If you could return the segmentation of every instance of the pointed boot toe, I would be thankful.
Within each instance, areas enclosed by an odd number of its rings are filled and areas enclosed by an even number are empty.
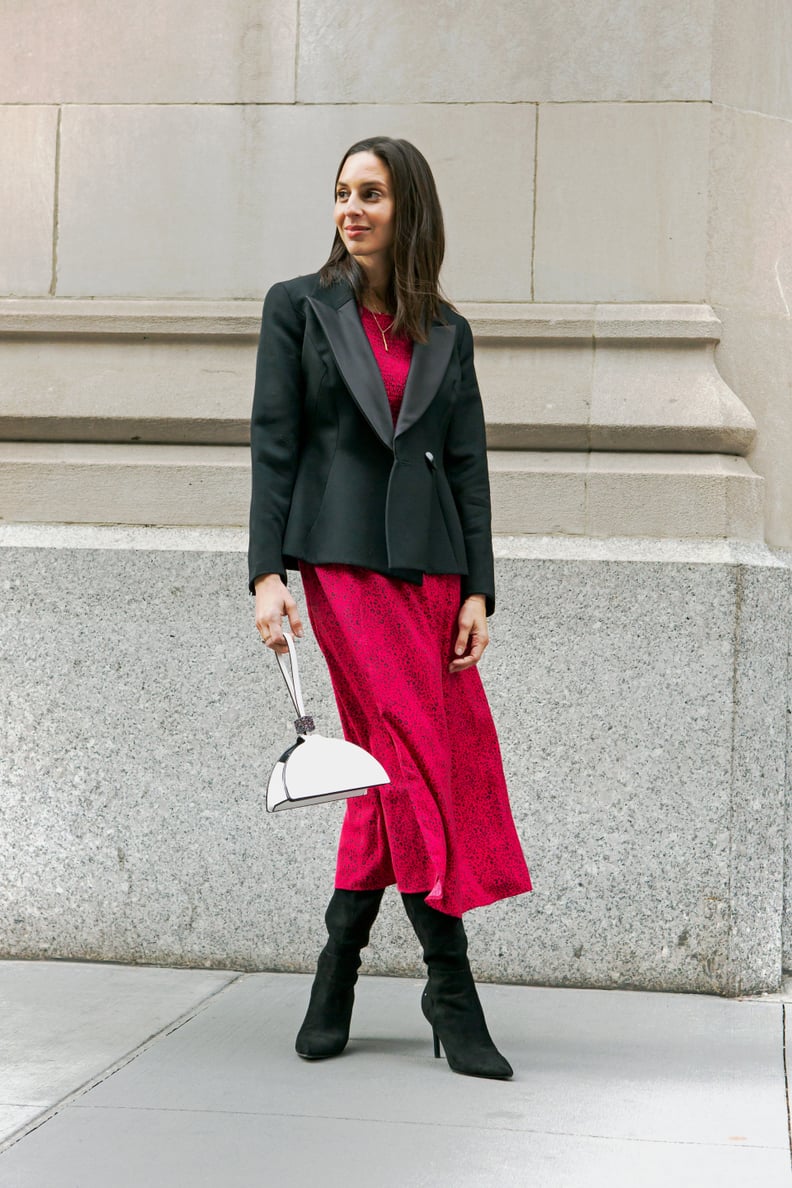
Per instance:
[[[436,1055],[441,1044],[451,1070],[464,1075],[503,1080],[513,1077],[513,1068],[496,1047],[489,1033],[472,976],[467,970],[431,976],[422,998],[422,1010],[433,1031]]]

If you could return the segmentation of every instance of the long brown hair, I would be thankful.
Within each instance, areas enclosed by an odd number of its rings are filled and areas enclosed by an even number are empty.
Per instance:
[[[384,162],[390,171],[394,201],[393,267],[390,284],[389,305],[394,311],[393,332],[406,332],[415,341],[425,343],[432,320],[441,316],[441,301],[447,301],[440,290],[439,275],[445,251],[445,238],[442,212],[433,175],[427,161],[417,148],[406,140],[379,136],[357,141],[344,154],[336,174],[335,187],[348,157],[360,152],[371,152]],[[337,228],[330,255],[320,271],[320,281],[325,287],[340,281],[348,281],[359,301],[365,289],[365,271],[348,252]]]

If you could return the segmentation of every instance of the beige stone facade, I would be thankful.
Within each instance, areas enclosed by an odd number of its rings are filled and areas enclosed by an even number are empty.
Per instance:
[[[749,20],[736,0],[505,3],[493,11],[478,0],[422,6],[410,0],[370,6],[303,2],[110,5],[35,0],[0,11],[0,41],[7,49],[0,89],[0,335],[5,380],[0,391],[0,517],[20,521],[243,524],[246,516],[246,427],[260,299],[271,282],[318,267],[331,244],[330,191],[338,156],[352,140],[375,131],[411,138],[427,153],[438,179],[449,228],[445,289],[472,319],[488,421],[497,532],[650,537],[730,537],[792,545],[792,408],[789,403],[792,281],[792,89],[783,59],[788,7],[779,0]]]

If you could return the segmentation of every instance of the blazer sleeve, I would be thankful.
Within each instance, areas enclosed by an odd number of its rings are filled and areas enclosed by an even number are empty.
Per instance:
[[[284,284],[280,282],[270,289],[264,301],[257,356],[250,434],[252,473],[248,559],[250,592],[254,593],[254,578],[265,573],[279,573],[285,583],[287,578],[283,557],[283,541],[299,459],[301,413],[303,404],[302,349],[304,326]]]
[[[491,503],[484,412],[474,367],[472,331],[467,321],[462,322],[459,352],[461,371],[461,385],[445,441],[444,466],[460,518],[466,549],[468,573],[462,576],[462,600],[473,594],[484,594],[486,601],[486,614],[491,615],[495,608],[495,590],[491,524]]]

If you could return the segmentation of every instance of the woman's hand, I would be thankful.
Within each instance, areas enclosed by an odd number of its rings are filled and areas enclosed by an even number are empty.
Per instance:
[[[295,601],[278,573],[259,576],[255,581],[255,622],[263,642],[274,651],[284,653],[289,650],[283,634],[282,621],[284,614],[288,617],[290,627],[295,637],[302,637],[303,629]]]
[[[449,673],[456,673],[477,664],[489,642],[489,637],[486,613],[486,601],[484,595],[472,595],[465,600],[460,609],[458,617],[458,634],[454,646],[456,658],[449,664]],[[469,653],[464,654],[469,647]]]

